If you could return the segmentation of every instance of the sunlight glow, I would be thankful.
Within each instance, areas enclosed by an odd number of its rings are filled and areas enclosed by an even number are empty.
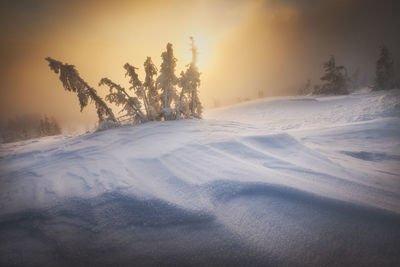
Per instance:
[[[212,41],[212,38],[209,38],[204,34],[197,33],[192,35],[195,41],[195,44],[198,49],[198,53],[197,66],[201,69],[203,70],[207,68],[211,65],[213,57],[213,53],[215,49],[215,42]],[[189,63],[191,59],[191,53],[190,46],[187,47],[189,47],[186,52],[185,54],[185,58],[187,58]],[[190,45],[189,41],[188,44]]]

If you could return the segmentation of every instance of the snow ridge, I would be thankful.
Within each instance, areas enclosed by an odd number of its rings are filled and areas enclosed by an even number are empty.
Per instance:
[[[0,265],[34,266],[41,265],[75,266],[144,265],[188,265],[315,266],[392,266],[400,261],[397,249],[400,244],[400,89],[384,92],[360,92],[347,96],[269,98],[207,111],[204,120],[154,122],[76,136],[58,136],[0,145],[0,239],[7,241],[0,245]]]

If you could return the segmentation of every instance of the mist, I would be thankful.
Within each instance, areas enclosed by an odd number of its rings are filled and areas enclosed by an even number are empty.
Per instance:
[[[375,65],[380,45],[386,44],[391,52],[396,64],[400,56],[398,48],[400,44],[399,36],[396,32],[396,25],[400,25],[400,20],[396,13],[398,4],[394,1],[353,1],[273,1],[253,3],[252,9],[247,18],[239,28],[234,31],[224,43],[219,62],[219,69],[224,69],[224,73],[219,75],[219,80],[215,79],[212,87],[228,90],[231,95],[254,98],[259,90],[264,90],[265,96],[293,94],[310,78],[313,84],[320,83],[319,79],[322,73],[321,64],[328,59],[330,55],[335,55],[338,64],[345,66],[350,74],[359,68],[362,76],[372,83],[374,77]],[[222,99],[226,91],[220,89]]]
[[[398,266],[400,262],[400,67],[399,3],[393,0],[87,0],[3,0],[0,14],[0,266],[351,266]]]
[[[160,56],[167,42],[173,43],[178,63],[177,74],[184,69],[190,58],[188,39],[190,35],[199,41],[201,79],[200,96],[205,108],[235,103],[238,98],[255,98],[260,90],[267,96],[292,95],[309,79],[316,85],[321,75],[321,63],[328,59],[330,55],[335,55],[338,64],[344,65],[351,74],[359,67],[362,75],[371,82],[374,77],[374,68],[380,45],[386,44],[393,56],[397,73],[400,60],[400,38],[397,27],[400,23],[400,19],[396,13],[399,8],[397,1],[356,0],[344,1],[339,0],[313,1],[270,0],[266,1],[87,1],[5,1],[1,9],[0,90],[0,119],[4,120],[18,114],[45,114],[56,117],[61,123],[65,132],[88,128],[96,122],[95,109],[89,106],[81,114],[76,96],[64,91],[57,77],[49,70],[44,58],[50,56],[76,66],[82,77],[104,97],[107,88],[96,87],[101,77],[108,77],[123,85],[127,84],[122,66],[126,61],[143,70],[143,61],[150,55],[157,66],[161,63]]]

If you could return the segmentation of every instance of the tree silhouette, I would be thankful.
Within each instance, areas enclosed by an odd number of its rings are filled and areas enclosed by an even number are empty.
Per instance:
[[[329,60],[323,64],[324,71],[324,75],[320,79],[325,83],[321,85],[314,88],[314,94],[337,94],[335,95],[344,94],[348,94],[347,83],[347,75],[346,70],[344,66],[336,66],[335,56],[331,56]]]
[[[177,111],[177,117],[180,118],[180,113],[188,109],[190,114],[186,115],[197,118],[201,118],[202,110],[202,106],[199,99],[198,94],[198,88],[200,85],[200,74],[202,74],[198,71],[197,62],[198,50],[195,45],[193,37],[190,37],[191,43],[192,60],[185,72],[181,72],[181,76],[179,80],[179,85],[182,89],[180,95]],[[187,94],[187,97],[184,95]]]
[[[112,111],[97,93],[95,89],[89,86],[80,76],[78,72],[73,65],[65,64],[59,61],[53,59],[49,57],[45,58],[49,63],[49,67],[57,74],[59,74],[59,78],[62,83],[65,90],[70,91],[77,93],[80,105],[81,112],[87,105],[90,98],[95,104],[99,122],[100,122],[108,118],[114,122],[118,122],[114,115]]]
[[[161,90],[162,109],[161,111],[163,115],[165,120],[171,120],[174,116],[173,111],[171,108],[171,102],[177,100],[177,94],[175,86],[178,82],[178,78],[176,77],[175,72],[176,63],[177,59],[174,57],[172,45],[171,43],[168,43],[166,48],[168,49],[164,52],[163,52],[161,56],[163,61],[162,62],[160,70],[160,74],[156,81],[158,86]]]
[[[142,100],[143,101],[146,113],[147,120],[149,120],[149,105],[145,89],[142,82],[139,80],[138,75],[136,71],[137,68],[133,66],[128,63],[127,62],[124,66],[126,72],[125,76],[129,76],[130,77],[130,81],[129,82],[132,86],[128,89],[132,90],[133,89],[138,98]]]
[[[131,117],[135,123],[139,123],[147,121],[145,117],[141,110],[141,106],[140,102],[137,97],[132,97],[128,94],[124,88],[107,78],[102,78],[99,83],[99,86],[103,85],[107,85],[109,88],[109,93],[105,99],[111,103],[113,103],[119,106],[123,105],[123,111],[126,112],[125,116]]]
[[[122,117],[129,116],[129,121],[135,124],[153,120],[170,120],[184,118],[201,118],[202,108],[198,94],[198,89],[200,85],[200,73],[197,66],[197,61],[198,51],[193,38],[190,37],[191,42],[192,60],[185,71],[181,73],[181,77],[178,79],[175,74],[176,63],[177,59],[174,56],[172,44],[168,43],[165,51],[161,54],[162,62],[159,75],[155,81],[154,77],[158,71],[149,56],[144,63],[144,69],[146,74],[144,84],[139,78],[136,67],[127,63],[124,66],[125,72],[125,77],[129,76],[130,90],[133,90],[136,96],[133,97],[129,95],[126,89],[108,78],[102,78],[98,86],[105,85],[109,87],[109,93],[104,99],[116,105],[124,107],[120,112],[127,112]],[[66,64],[48,57],[47,58],[51,70],[58,74],[65,90],[77,93],[81,111],[88,105],[89,99],[93,101],[95,104],[100,124],[98,129],[107,129],[121,123],[114,115],[112,111],[97,93],[95,89],[89,86],[80,76],[78,72],[73,65]],[[178,99],[177,85],[182,88]],[[170,107],[175,103],[175,108]]]
[[[376,63],[376,76],[373,88],[373,90],[387,90],[395,88],[396,84],[395,83],[394,63],[389,52],[388,48],[384,45],[380,48],[380,54],[379,58]]]
[[[159,115],[160,109],[160,97],[157,89],[155,80],[153,79],[154,75],[157,75],[157,69],[153,63],[150,57],[147,57],[146,61],[144,63],[144,67],[146,75],[145,77],[145,81],[143,85],[144,86],[148,96],[149,112],[150,112],[149,116],[151,120],[152,120],[156,119]]]

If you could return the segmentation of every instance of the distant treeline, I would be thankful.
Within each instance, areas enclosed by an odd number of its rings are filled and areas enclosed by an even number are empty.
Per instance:
[[[369,87],[374,91],[395,89],[396,88],[400,88],[400,81],[399,77],[396,77],[395,67],[395,63],[387,46],[384,45],[379,48],[379,55],[376,63],[374,80],[372,82],[365,74],[362,78],[358,67],[354,72],[350,73],[345,66],[337,64],[334,54],[330,56],[327,61],[321,64],[323,71],[319,81],[313,85],[311,79],[307,79],[297,90],[297,95],[346,95],[352,93],[358,89]],[[237,97],[234,103],[239,103],[251,100],[250,98]],[[258,92],[257,98],[264,98],[264,92],[261,88]],[[214,99],[214,107],[220,107],[221,105],[218,99]]]
[[[46,136],[56,135],[61,134],[61,130],[59,125],[55,118],[51,117],[35,115],[21,115],[14,118],[4,122],[0,122],[0,143],[12,142],[17,141]]]
[[[316,84],[313,88],[309,79],[304,86],[299,89],[298,94],[301,95],[307,95],[311,94],[315,95],[328,94],[339,95],[348,94],[357,89],[364,86],[367,86],[371,88],[375,91],[382,90],[390,90],[399,87],[400,82],[396,80],[394,68],[394,62],[388,49],[385,45],[381,46],[378,60],[376,61],[375,78],[372,85],[368,85],[360,81],[359,72],[359,68],[351,75],[349,75],[346,67],[336,64],[335,58],[333,55],[325,62],[322,65],[324,72],[320,79],[322,83],[320,84]]]

